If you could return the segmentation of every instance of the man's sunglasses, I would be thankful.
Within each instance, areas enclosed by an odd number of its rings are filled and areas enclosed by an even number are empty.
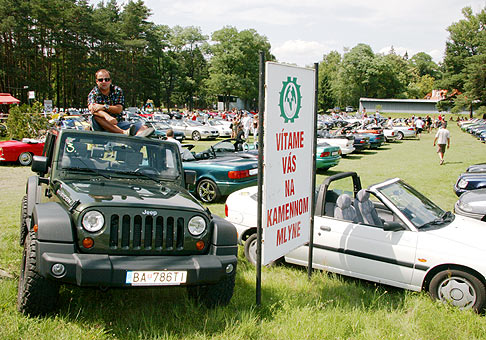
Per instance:
[[[110,78],[98,78],[97,81],[100,82],[104,82],[102,81],[108,82],[112,79]]]

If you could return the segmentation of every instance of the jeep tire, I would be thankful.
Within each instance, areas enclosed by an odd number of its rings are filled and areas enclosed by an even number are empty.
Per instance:
[[[230,301],[232,297],[234,289],[235,283],[236,267],[232,274],[225,277],[216,284],[200,286],[193,286],[187,287],[189,297],[194,300],[199,302],[203,304],[209,308],[213,308],[217,306],[226,306]]]
[[[26,221],[28,212],[27,207],[28,202],[27,195],[25,195],[22,200],[21,206],[20,227],[20,241],[19,239],[20,246],[23,246],[28,232],[28,227]]]
[[[18,311],[32,316],[43,315],[52,311],[56,308],[59,292],[59,287],[58,283],[46,279],[37,273],[36,262],[36,248],[35,241],[36,237],[34,231],[29,231],[25,240],[22,261],[21,271],[19,276],[17,302],[17,307]]]

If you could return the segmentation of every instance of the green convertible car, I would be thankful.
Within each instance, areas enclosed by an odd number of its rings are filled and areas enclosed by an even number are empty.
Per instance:
[[[324,142],[317,144],[316,151],[316,169],[327,170],[332,167],[338,165],[341,158],[341,149],[337,146],[332,146],[327,143]]]

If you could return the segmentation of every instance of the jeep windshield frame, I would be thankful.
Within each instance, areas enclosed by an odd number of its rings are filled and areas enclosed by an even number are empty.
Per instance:
[[[116,179],[146,179],[158,182],[167,181],[176,181],[183,186],[182,165],[178,149],[174,143],[139,137],[129,137],[119,134],[99,132],[69,131],[63,130],[58,138],[57,154],[53,162],[54,171],[58,179],[85,176]]]

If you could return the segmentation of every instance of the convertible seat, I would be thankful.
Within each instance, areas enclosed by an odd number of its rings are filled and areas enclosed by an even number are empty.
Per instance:
[[[338,219],[354,222],[355,223],[359,223],[360,219],[353,204],[353,199],[347,194],[341,194],[338,198],[336,202],[336,206],[334,210],[334,217]]]
[[[364,223],[379,226],[383,226],[383,221],[379,217],[375,208],[373,204],[369,199],[370,194],[365,189],[361,189],[358,193],[356,197],[355,203],[355,207],[358,212],[361,216]]]
[[[332,190],[328,190],[326,194],[325,203],[325,216],[334,217],[334,211],[336,206],[336,202],[339,196],[337,193]]]

